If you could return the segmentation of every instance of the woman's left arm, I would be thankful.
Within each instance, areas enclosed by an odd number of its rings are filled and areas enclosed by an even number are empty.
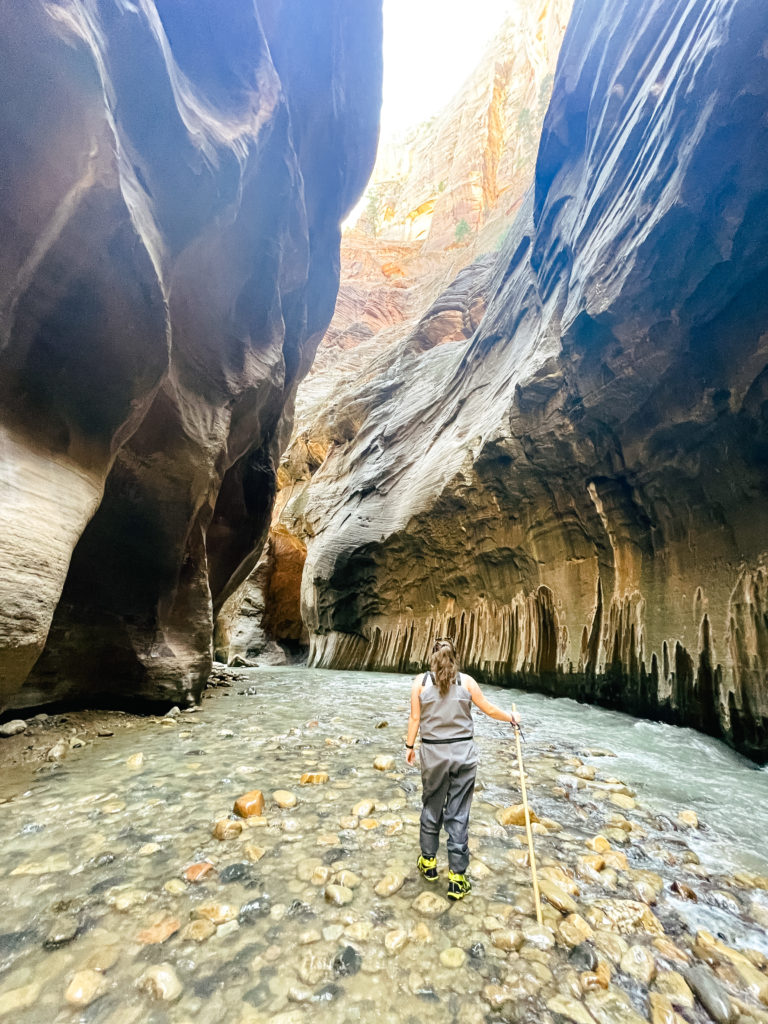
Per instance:
[[[499,708],[490,702],[482,693],[476,681],[472,677],[461,675],[467,689],[470,694],[474,704],[483,712],[491,718],[516,725],[520,724],[521,718],[518,712],[507,712]]]
[[[406,741],[406,759],[407,763],[413,765],[415,762],[415,752],[414,748],[416,737],[418,733],[420,721],[420,683],[417,678],[412,686],[411,695],[410,711]]]

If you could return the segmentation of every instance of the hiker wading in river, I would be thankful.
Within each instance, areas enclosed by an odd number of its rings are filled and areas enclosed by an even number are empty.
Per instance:
[[[436,881],[438,877],[436,858],[441,825],[446,829],[449,866],[448,898],[459,900],[470,891],[471,885],[465,874],[469,863],[468,825],[477,767],[477,752],[473,736],[472,704],[493,719],[518,724],[521,717],[515,712],[509,713],[491,704],[483,695],[474,678],[458,672],[456,651],[452,639],[436,638],[432,649],[429,670],[413,681],[406,747],[406,761],[412,766],[415,762],[414,744],[418,732],[421,736],[420,758],[422,779],[422,806],[420,834],[421,855],[418,860],[418,868],[427,881]]]

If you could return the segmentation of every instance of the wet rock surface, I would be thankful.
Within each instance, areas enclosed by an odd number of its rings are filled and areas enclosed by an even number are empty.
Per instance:
[[[0,908],[15,927],[0,936],[0,1012],[21,1024],[71,1020],[72,1008],[103,1024],[231,1020],[236,1024],[299,1020],[306,1007],[321,1021],[445,1021],[445,1013],[480,1024],[490,1012],[502,1020],[618,1024],[695,1022],[763,1020],[768,1004],[768,945],[757,908],[768,907],[768,862],[762,871],[709,823],[706,798],[672,804],[650,786],[621,777],[626,758],[579,753],[584,742],[563,739],[562,703],[496,691],[491,698],[506,707],[515,696],[526,719],[528,792],[539,821],[534,839],[544,893],[542,928],[535,921],[524,826],[498,824],[496,812],[519,802],[514,746],[498,723],[477,722],[481,774],[470,825],[472,895],[456,905],[448,902],[444,838],[438,856],[440,880],[433,886],[417,874],[420,775],[402,760],[401,735],[408,715],[408,678],[371,676],[282,669],[242,671],[260,695],[225,698],[215,690],[184,730],[170,732],[158,722],[71,753],[67,763],[0,784],[8,826],[0,866]],[[257,789],[266,794],[300,791],[301,801],[285,808],[268,798],[262,815],[229,817],[236,799]],[[635,807],[619,812],[604,795],[619,789],[634,791]],[[239,823],[242,833],[222,842],[210,833],[217,821]],[[313,686],[312,720],[299,715],[298,688]],[[602,742],[612,741],[611,715],[593,709]],[[696,807],[700,829],[676,827],[677,813]],[[371,749],[395,757],[395,771],[376,771]],[[298,787],[306,771],[328,773],[328,783]],[[389,749],[376,727],[383,713],[391,725]],[[697,892],[696,904],[672,890],[677,881]],[[145,757],[138,769],[126,765],[139,746]],[[595,858],[587,879],[578,869],[583,857]],[[648,903],[636,895],[640,878],[646,880]],[[220,735],[231,731],[223,758]]]

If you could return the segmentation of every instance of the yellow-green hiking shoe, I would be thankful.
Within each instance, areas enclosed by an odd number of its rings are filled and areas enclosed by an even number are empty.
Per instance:
[[[447,893],[448,899],[458,900],[464,898],[471,890],[471,884],[464,874],[456,873],[449,871],[449,884]]]
[[[418,858],[417,865],[420,872],[425,879],[431,882],[437,881],[438,875],[436,857],[431,858],[427,858],[422,855]]]

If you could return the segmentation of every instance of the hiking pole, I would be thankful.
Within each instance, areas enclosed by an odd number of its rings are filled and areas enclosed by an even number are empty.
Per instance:
[[[536,915],[538,923],[541,927],[543,922],[539,889],[537,876],[531,824],[527,795],[521,746],[519,725],[514,724],[516,741],[518,765],[520,774],[520,783],[523,802],[533,887]],[[516,706],[513,702],[512,709],[516,713]]]

